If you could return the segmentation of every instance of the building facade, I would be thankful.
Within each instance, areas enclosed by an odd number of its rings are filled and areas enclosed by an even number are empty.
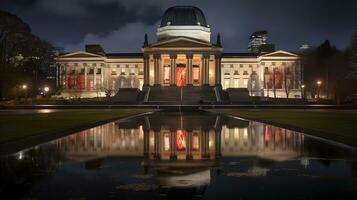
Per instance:
[[[211,43],[211,31],[203,13],[199,8],[188,6],[176,6],[168,9],[164,14],[157,30],[157,41],[150,44],[145,34],[144,44],[141,49],[142,53],[106,53],[97,45],[86,45],[86,51],[81,51],[64,54],[58,57],[58,86],[61,90],[60,96],[65,98],[78,97],[100,97],[110,94],[119,94],[122,88],[136,88],[144,93],[144,102],[154,98],[155,90],[167,88],[185,88],[189,87],[210,88],[218,101],[222,100],[220,96],[229,88],[246,88],[251,96],[286,97],[301,98],[301,64],[299,55],[284,51],[278,51],[262,54],[232,53],[224,53],[219,34],[215,43]],[[178,89],[166,89],[174,92]]]

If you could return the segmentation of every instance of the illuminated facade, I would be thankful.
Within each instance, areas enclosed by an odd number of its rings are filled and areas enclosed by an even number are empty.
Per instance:
[[[104,96],[109,91],[120,94],[120,88],[138,88],[145,98],[141,101],[155,101],[155,91],[163,96],[162,91],[170,90],[174,93],[179,90],[173,88],[197,88],[188,90],[187,95],[191,95],[199,88],[207,88],[203,92],[211,92],[216,102],[222,101],[226,88],[247,88],[252,96],[286,97],[301,98],[301,76],[302,72],[300,59],[298,55],[284,51],[279,51],[263,54],[229,53],[223,53],[220,36],[217,36],[215,43],[211,43],[211,31],[202,11],[198,8],[190,6],[176,6],[168,9],[164,14],[156,34],[158,41],[151,43],[145,38],[141,53],[118,54],[106,53],[100,47],[96,48],[88,48],[84,51],[75,52],[61,55],[57,60],[58,64],[58,86],[62,88],[60,96],[65,97],[91,97]]]

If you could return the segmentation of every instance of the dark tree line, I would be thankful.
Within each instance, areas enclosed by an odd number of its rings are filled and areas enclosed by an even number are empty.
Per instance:
[[[0,99],[12,98],[20,95],[25,91],[21,91],[20,85],[24,84],[29,85],[26,92],[30,96],[36,94],[39,86],[45,80],[45,76],[49,66],[54,63],[54,49],[50,43],[42,40],[38,37],[32,34],[31,28],[18,17],[7,12],[0,11]]]
[[[331,99],[338,103],[345,102],[353,98],[357,91],[357,66],[356,68],[357,60],[357,31],[353,37],[350,47],[345,50],[339,50],[327,40],[322,44],[316,48],[303,53],[304,77],[305,91],[306,89],[307,94],[313,98],[317,96],[317,93],[329,99]],[[320,86],[317,85],[317,80],[322,82]]]

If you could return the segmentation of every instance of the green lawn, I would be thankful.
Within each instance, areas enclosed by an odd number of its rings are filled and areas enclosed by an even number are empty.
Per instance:
[[[238,116],[249,119],[262,120],[269,122],[277,123],[306,129],[320,132],[321,133],[313,133],[322,137],[342,142],[348,144],[352,145],[357,146],[357,111],[338,111],[328,110],[324,111],[302,110],[258,110],[242,109],[230,110],[218,110],[215,112],[221,112]]]
[[[147,112],[153,110],[143,109],[95,109],[91,110],[75,110],[42,114],[19,114],[0,115],[0,143],[7,142],[7,141],[21,139],[30,136],[45,134],[57,133],[73,129],[77,127],[81,127],[88,126],[97,122],[114,119],[140,113]]]

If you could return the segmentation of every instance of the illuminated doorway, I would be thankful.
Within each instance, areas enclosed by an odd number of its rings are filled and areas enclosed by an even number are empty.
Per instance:
[[[176,69],[176,85],[180,87],[185,86],[186,86],[186,65],[184,64],[177,64]]]

